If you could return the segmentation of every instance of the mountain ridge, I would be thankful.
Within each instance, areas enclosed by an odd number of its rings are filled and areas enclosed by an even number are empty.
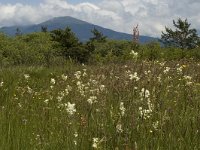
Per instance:
[[[67,26],[70,27],[75,34],[79,39],[79,40],[84,42],[88,40],[92,37],[91,29],[95,28],[100,31],[106,36],[110,39],[119,40],[132,40],[132,35],[130,34],[125,33],[116,31],[102,27],[101,26],[92,24],[85,21],[81,20],[68,16],[64,16],[62,17],[55,17],[53,18],[38,24],[27,25],[21,26],[16,26],[4,27],[0,28],[0,31],[10,36],[14,36],[16,32],[16,28],[19,28],[23,35],[24,34],[28,34],[34,32],[40,32],[42,26],[46,26],[48,29],[48,31],[51,31],[57,29],[63,29],[67,27]],[[141,35],[139,39],[141,43],[144,43],[157,40],[157,38],[146,36]]]

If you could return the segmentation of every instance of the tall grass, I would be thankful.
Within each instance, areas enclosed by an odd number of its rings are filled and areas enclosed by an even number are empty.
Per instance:
[[[92,149],[119,150],[146,150],[187,149],[200,149],[200,63],[191,61],[177,61],[175,62],[139,62],[123,64],[114,64],[98,66],[72,66],[60,68],[14,68],[2,69],[0,72],[0,149],[4,150],[51,149],[88,150]]]

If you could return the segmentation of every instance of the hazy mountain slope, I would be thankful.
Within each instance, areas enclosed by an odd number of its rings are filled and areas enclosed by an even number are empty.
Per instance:
[[[81,41],[87,41],[92,35],[91,31],[94,27],[100,31],[109,38],[111,39],[122,40],[132,40],[132,35],[124,33],[118,32],[108,29],[83,21],[67,16],[68,17],[57,17],[39,24],[34,25],[22,26],[18,26],[4,27],[0,29],[0,31],[12,36],[15,35],[16,31],[16,28],[19,28],[23,34],[31,33],[33,32],[37,32],[41,31],[41,26],[47,26],[49,31],[51,31],[59,28],[63,29],[69,26],[72,30],[77,36]],[[142,43],[151,41],[156,39],[151,37],[145,36],[140,36],[140,42]]]

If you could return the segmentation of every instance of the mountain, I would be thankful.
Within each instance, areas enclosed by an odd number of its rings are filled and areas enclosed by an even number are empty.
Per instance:
[[[115,31],[96,25],[80,20],[67,16],[65,17],[57,17],[39,24],[33,25],[22,26],[18,26],[4,27],[0,28],[0,32],[2,32],[8,35],[13,36],[15,35],[17,27],[18,28],[19,28],[22,33],[25,34],[31,33],[33,32],[37,32],[41,31],[41,26],[47,26],[49,32],[50,31],[57,29],[63,29],[69,26],[79,39],[84,42],[85,41],[89,40],[92,36],[91,30],[95,28],[100,31],[106,36],[111,39],[120,40],[132,40],[132,35]],[[146,36],[140,36],[140,39],[139,39],[141,43],[145,43],[150,41],[154,41],[158,39]]]

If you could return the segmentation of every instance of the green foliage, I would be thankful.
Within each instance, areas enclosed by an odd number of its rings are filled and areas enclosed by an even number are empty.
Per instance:
[[[51,32],[51,36],[53,41],[56,41],[58,45],[56,45],[62,47],[63,51],[68,51],[66,50],[72,47],[77,47],[75,46],[79,45],[79,41],[77,37],[75,35],[68,26],[65,30],[60,29],[52,31]]]
[[[96,60],[102,62],[117,61],[127,60],[131,59],[130,55],[129,55],[134,46],[133,45],[131,42],[127,41],[121,41],[107,40],[106,42],[102,44],[103,43],[95,42],[93,43],[95,47],[95,52],[94,50],[93,55],[94,59],[98,59]]]
[[[172,60],[189,59],[193,59],[200,60],[200,47],[196,47],[195,49],[191,49],[187,51],[177,47],[163,47],[157,42],[153,42],[145,44],[140,44],[127,41],[107,40],[103,42],[102,40],[91,40],[86,43],[81,43],[72,31],[68,27],[64,30],[57,30],[50,32],[42,32],[23,35],[13,37],[9,37],[3,34],[0,34],[0,67],[4,67],[21,65],[25,65],[29,66],[36,65],[46,66],[48,67],[56,65],[63,65],[69,61],[87,64],[103,63],[107,63],[111,62],[116,63],[123,63],[129,61],[149,60],[153,61],[160,60]]]
[[[161,38],[163,43],[168,46],[174,46],[183,49],[189,49],[196,48],[198,44],[199,40],[199,38],[196,29],[190,29],[191,24],[188,23],[187,19],[185,20],[184,21],[179,18],[177,22],[176,23],[173,19],[173,24],[176,29],[174,32],[172,29],[166,27],[166,33],[162,32]]]
[[[65,30],[60,30],[62,29],[52,31],[51,33],[52,41],[55,41],[56,43],[54,45],[60,54],[60,56],[64,56],[67,59],[72,59],[80,63],[84,63],[88,62],[88,58],[89,60],[91,50],[89,49],[85,49],[90,47],[90,45],[87,46],[89,47],[82,45],[84,44],[80,43],[78,39],[75,35],[71,30],[71,29],[67,27]]]
[[[152,43],[148,43],[140,49],[142,49],[142,52],[140,54],[142,59],[146,59],[145,58],[152,61],[155,60],[157,60],[161,58],[162,56],[162,50],[160,46],[160,43],[156,42],[150,42]]]
[[[80,63],[87,63],[90,57],[90,51],[83,46],[79,46],[75,47],[72,47],[67,50],[67,52],[66,57],[67,55],[70,59],[71,58],[76,61]]]
[[[93,37],[89,39],[91,40],[89,41],[93,41],[91,42],[96,41],[101,43],[106,42],[106,39],[107,37],[102,34],[104,33],[102,33],[95,28],[91,31],[93,33]]]

